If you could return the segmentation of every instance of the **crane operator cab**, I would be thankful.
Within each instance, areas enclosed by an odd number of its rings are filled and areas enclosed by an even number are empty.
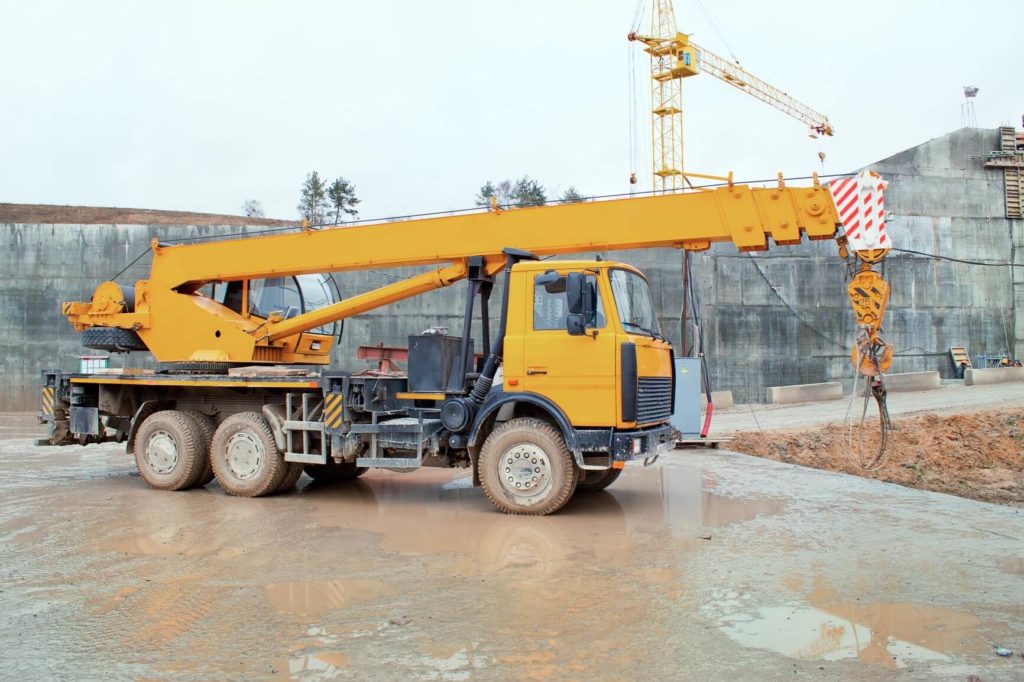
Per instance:
[[[340,298],[337,284],[333,276],[326,274],[309,274],[289,277],[278,277],[265,279],[217,283],[209,293],[212,299],[239,314],[243,308],[243,298],[248,300],[248,316],[267,319],[273,317],[280,319],[290,319],[298,315],[317,310],[337,302]],[[310,333],[336,337],[339,324],[335,322],[312,329]]]

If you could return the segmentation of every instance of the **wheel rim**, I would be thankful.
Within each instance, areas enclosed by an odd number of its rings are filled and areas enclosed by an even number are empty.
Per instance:
[[[231,473],[240,480],[248,480],[257,476],[265,459],[265,450],[261,441],[252,434],[244,431],[235,434],[230,437],[226,447],[226,462]]]
[[[176,442],[169,432],[162,430],[158,430],[151,435],[146,446],[146,460],[151,470],[158,475],[166,475],[172,472],[178,463],[179,456]]]
[[[499,479],[504,490],[519,498],[535,498],[543,496],[552,485],[552,470],[549,458],[543,449],[531,443],[523,442],[509,447],[498,460],[498,469]]]

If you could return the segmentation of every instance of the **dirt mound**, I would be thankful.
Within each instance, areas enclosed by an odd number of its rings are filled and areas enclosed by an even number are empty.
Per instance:
[[[263,218],[250,218],[242,216],[147,209],[27,204],[0,203],[0,223],[91,224],[162,225],[289,225],[297,222]]]
[[[877,421],[871,422],[862,439],[859,430],[853,429],[852,444],[848,426],[834,425],[800,430],[739,432],[730,445],[730,449],[774,460],[873,478],[911,487],[947,493],[978,500],[1024,506],[1024,408],[945,416],[930,415],[895,420],[885,458],[875,471],[864,471],[860,459],[870,460],[877,451],[879,439]]]

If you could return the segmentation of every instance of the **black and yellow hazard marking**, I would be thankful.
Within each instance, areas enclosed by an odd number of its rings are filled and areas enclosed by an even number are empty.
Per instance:
[[[324,407],[324,415],[323,419],[326,429],[333,431],[339,429],[342,423],[343,409],[343,395],[338,393],[329,393],[325,396]]]
[[[54,387],[43,387],[41,394],[41,405],[43,414],[51,416],[54,414],[54,401],[55,391]]]

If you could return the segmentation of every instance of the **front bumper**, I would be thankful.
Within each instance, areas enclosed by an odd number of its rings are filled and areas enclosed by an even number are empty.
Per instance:
[[[660,455],[674,448],[677,432],[669,423],[653,427],[622,431],[611,429],[588,429],[576,431],[576,449],[585,453],[598,453],[611,456],[612,461],[623,462],[638,459],[644,459]]]
[[[613,435],[612,446],[612,453],[615,461],[627,461],[655,457],[674,449],[676,441],[676,431],[669,423],[661,426],[633,431],[617,432]]]

